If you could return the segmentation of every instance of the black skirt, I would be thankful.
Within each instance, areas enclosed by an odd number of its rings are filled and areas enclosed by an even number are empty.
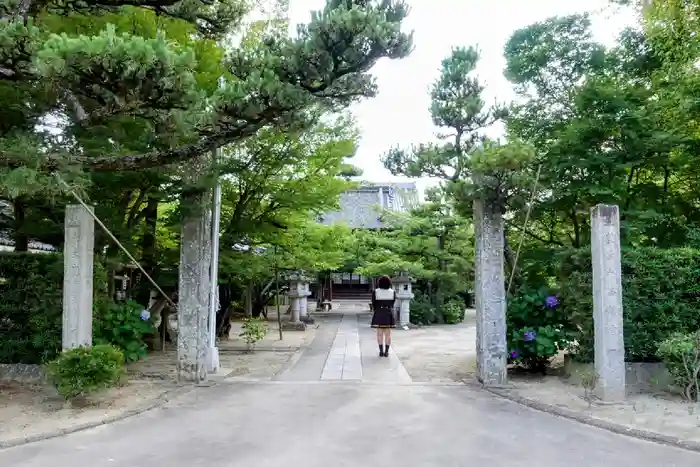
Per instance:
[[[393,309],[389,307],[380,307],[374,311],[371,323],[371,328],[394,328],[396,324]]]

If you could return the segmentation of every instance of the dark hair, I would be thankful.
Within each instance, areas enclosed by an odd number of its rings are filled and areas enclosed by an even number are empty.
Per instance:
[[[377,287],[381,289],[390,289],[392,285],[391,279],[387,276],[386,275],[380,277],[377,282]]]

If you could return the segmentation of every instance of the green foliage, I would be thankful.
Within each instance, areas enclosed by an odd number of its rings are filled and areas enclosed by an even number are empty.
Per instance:
[[[339,196],[344,190],[354,185],[339,177],[345,168],[347,159],[354,155],[358,138],[358,130],[351,118],[343,115],[326,119],[303,131],[285,133],[274,129],[259,132],[256,136],[235,147],[225,150],[221,159],[220,170],[225,173],[236,174],[223,184],[222,213],[223,245],[231,245],[248,237],[254,237],[262,243],[275,241],[282,230],[296,227],[299,222],[305,224],[310,215],[318,215],[336,208]]]
[[[658,361],[657,344],[675,333],[690,333],[700,328],[700,252],[692,249],[677,249],[638,248],[624,250],[622,256],[622,278],[625,354],[627,362]],[[562,304],[578,329],[576,339],[577,345],[574,351],[576,358],[583,361],[593,361],[593,339],[591,263],[589,250],[575,251],[560,252],[562,265],[558,276]]]
[[[474,199],[482,199],[495,209],[504,210],[507,203],[514,198],[520,200],[522,191],[532,185],[534,150],[530,144],[514,138],[505,143],[488,139],[484,134],[484,130],[507,116],[506,108],[497,104],[487,108],[482,95],[484,88],[473,75],[480,55],[475,47],[455,48],[442,63],[441,74],[431,88],[431,103],[430,112],[434,123],[443,130],[439,136],[441,142],[422,144],[410,150],[394,148],[382,157],[383,163],[393,174],[414,177],[436,177],[443,181],[442,187],[462,215],[471,215]]]
[[[60,352],[61,346],[63,276],[64,268],[62,255],[57,254],[1,252],[0,257],[0,330],[2,334],[0,341],[0,363],[16,363],[39,364],[52,359]],[[94,299],[96,304],[104,301],[106,279],[104,270],[97,259],[94,264],[95,276],[93,284],[95,288]]]
[[[117,348],[110,345],[99,345],[92,347],[80,347],[62,352],[56,359],[48,363],[47,372],[53,383],[60,394],[67,399],[71,399],[81,396],[85,396],[104,389],[118,385],[125,375],[124,354]]]
[[[542,371],[557,353],[568,348],[575,334],[567,309],[560,304],[557,296],[545,287],[535,288],[523,286],[515,290],[508,299],[507,318],[509,361],[532,370]]]
[[[237,30],[254,3],[244,0],[228,0],[214,3],[199,0],[154,2],[143,0],[121,7],[112,1],[48,3],[34,4],[26,16],[17,4],[7,5],[0,37],[0,54],[3,58],[2,78],[24,92],[6,106],[18,110],[17,102],[24,102],[31,112],[14,112],[14,120],[3,120],[1,167],[9,172],[18,171],[28,180],[34,177],[27,171],[71,173],[71,168],[90,168],[100,171],[157,168],[190,160],[209,150],[236,143],[270,125],[295,130],[315,120],[313,109],[338,110],[377,91],[369,71],[381,57],[400,58],[411,51],[412,36],[400,30],[409,8],[401,1],[339,2],[331,0],[291,37],[278,31],[268,31],[252,44],[224,51],[214,44],[231,45],[227,37]],[[60,129],[65,137],[58,139],[32,125],[37,118],[51,112],[61,112]],[[120,133],[136,127],[138,144],[122,143],[108,133]],[[222,73],[229,83],[221,89],[216,82]],[[41,84],[46,93],[33,93],[32,88]],[[207,64],[199,70],[196,63]],[[85,137],[94,131],[95,138]]]
[[[697,76],[688,65],[700,58],[697,37],[698,25],[691,2],[656,2],[659,7],[645,22],[644,29],[624,31],[615,47],[606,47],[593,41],[590,18],[585,14],[546,19],[515,32],[506,45],[507,76],[518,94],[518,104],[512,106],[507,123],[509,137],[521,139],[533,145],[542,168],[537,200],[530,218],[529,238],[545,245],[565,245],[580,248],[590,244],[589,209],[599,203],[616,204],[622,208],[623,244],[677,248],[686,244],[688,227],[698,225],[700,218],[693,207],[700,197],[698,181],[700,177],[693,148],[697,146],[699,133],[694,117],[697,113],[691,97],[697,88]],[[510,204],[512,226],[522,225],[526,214],[524,206]],[[681,4],[689,10],[686,15],[678,13]]]
[[[412,324],[420,326],[435,324],[437,322],[436,317],[436,312],[435,307],[428,296],[418,291],[414,292],[414,298],[411,303],[409,320]]]
[[[444,320],[445,324],[457,324],[461,323],[464,319],[465,313],[465,306],[463,301],[454,299],[445,303],[442,308],[442,313]]]
[[[140,305],[132,300],[122,303],[111,303],[96,312],[93,321],[93,341],[96,345],[109,344],[113,345],[121,350],[127,362],[136,361],[146,355],[147,347],[144,338],[154,333],[155,329],[150,319],[150,314]]]
[[[409,320],[413,325],[424,326],[438,324],[459,324],[464,320],[465,314],[465,308],[464,301],[457,298],[452,298],[445,301],[441,306],[436,303],[435,297],[431,297],[427,294],[418,290],[414,290],[414,298],[411,302]]]
[[[256,343],[264,338],[268,331],[268,325],[264,318],[245,318],[242,328],[242,332],[238,335],[243,338],[247,346],[250,351],[254,350]]]
[[[0,258],[0,277],[2,281],[0,288],[0,328],[3,336],[0,340],[0,360],[4,363],[25,363],[38,364],[55,357],[61,348],[63,256],[55,254],[1,253]]]
[[[692,401],[700,401],[700,330],[693,333],[676,333],[661,342],[658,347],[658,355],[661,359],[672,376],[676,385],[683,389],[684,394],[687,400]]]
[[[352,156],[356,148],[357,130],[351,119],[343,115],[324,121],[303,132],[285,134],[278,131],[263,131],[236,148],[226,151],[222,160],[222,170],[238,174],[223,185],[222,213],[222,252],[220,274],[229,281],[244,285],[253,280],[259,284],[273,278],[275,269],[304,270],[310,273],[340,268],[346,261],[346,246],[351,236],[350,230],[342,225],[325,226],[318,223],[315,216],[336,208],[340,194],[354,184],[341,178],[347,159]],[[238,251],[241,244],[249,246],[245,251]]]

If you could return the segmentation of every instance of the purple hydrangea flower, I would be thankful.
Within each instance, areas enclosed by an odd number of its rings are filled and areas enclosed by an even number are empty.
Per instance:
[[[140,314],[140,319],[144,321],[146,321],[150,319],[150,312],[147,310],[142,310]]]
[[[524,341],[527,342],[531,342],[535,340],[536,338],[536,332],[534,331],[528,331],[524,333]]]
[[[519,356],[519,352],[516,350],[514,350],[510,352],[510,358],[513,359],[517,359]]]
[[[555,296],[548,296],[545,301],[545,305],[549,308],[555,308],[558,306],[559,302],[558,298]]]

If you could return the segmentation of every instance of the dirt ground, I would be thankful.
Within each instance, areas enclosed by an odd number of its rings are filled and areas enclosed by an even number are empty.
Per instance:
[[[150,405],[161,399],[174,386],[160,382],[138,381],[129,383],[123,387],[110,389],[77,404],[67,403],[49,387],[37,385],[22,385],[14,383],[0,383],[0,442],[6,442],[11,440],[63,430],[88,423],[100,421],[138,408]]]
[[[512,378],[510,382],[514,387],[513,391],[519,396],[576,412],[590,417],[624,426],[629,428],[648,431],[691,441],[700,442],[700,404],[691,404],[669,393],[630,395],[623,404],[600,405],[591,404],[584,398],[585,392],[583,388],[568,384],[562,378],[555,376],[547,376],[534,379]]]
[[[265,337],[256,344],[253,352],[249,351],[244,341],[239,336],[242,326],[242,322],[234,322],[228,338],[218,342],[220,361],[220,370],[213,378],[256,380],[268,380],[283,370],[301,350],[309,345],[315,336],[317,325],[309,326],[305,332],[295,331],[283,331],[282,340],[279,339],[279,329],[276,322],[276,316],[270,312],[268,327],[268,331]],[[167,345],[165,351],[155,351],[151,353],[144,359],[131,365],[129,371],[133,378],[144,379],[176,379],[176,349],[171,345]]]
[[[475,343],[476,335],[474,310],[468,310],[464,323],[456,325],[448,325],[430,326],[406,331],[398,329],[392,333],[392,346],[402,363],[414,382],[456,382],[472,378],[476,370],[476,358]]]

